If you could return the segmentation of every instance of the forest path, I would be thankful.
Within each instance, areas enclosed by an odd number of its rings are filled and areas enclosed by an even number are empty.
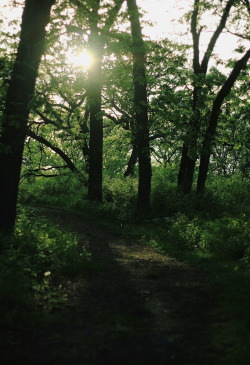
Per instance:
[[[47,315],[47,321],[38,326],[36,334],[32,333],[23,350],[27,356],[20,364],[70,364],[74,365],[125,364],[161,365],[172,364],[218,364],[217,354],[213,347],[213,290],[204,273],[157,252],[152,248],[127,238],[122,238],[93,222],[87,220],[77,214],[65,211],[43,208],[37,208],[37,214],[45,215],[62,228],[77,234],[80,244],[84,245],[91,254],[91,262],[83,279],[67,282],[69,305],[50,311]]]

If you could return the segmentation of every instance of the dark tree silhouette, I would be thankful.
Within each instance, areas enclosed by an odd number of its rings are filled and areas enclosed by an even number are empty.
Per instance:
[[[192,112],[182,149],[182,154],[180,167],[178,177],[178,187],[185,193],[189,193],[191,190],[193,181],[193,177],[197,156],[197,143],[200,127],[200,111],[203,106],[203,90],[202,85],[204,82],[208,67],[209,62],[217,41],[226,24],[230,11],[235,2],[234,0],[228,0],[223,10],[219,23],[210,40],[202,60],[200,62],[200,37],[202,28],[199,28],[198,20],[199,16],[199,9],[201,4],[200,0],[195,0],[191,20],[191,30],[193,41],[193,68],[194,76],[193,91]]]
[[[241,71],[245,68],[250,57],[250,51],[249,49],[241,59],[237,61],[231,73],[224,84],[221,88],[218,94],[213,103],[213,107],[204,139],[202,149],[199,168],[199,172],[197,184],[197,191],[200,192],[204,191],[208,170],[210,157],[212,150],[212,145],[216,131],[218,120],[220,113],[221,107],[224,100],[230,92]]]
[[[9,86],[7,93],[6,101],[1,128],[0,151],[0,169],[1,173],[0,186],[0,231],[4,231],[10,233],[14,230],[14,226],[16,214],[16,207],[19,181],[22,162],[22,157],[29,113],[40,61],[43,52],[45,36],[45,28],[49,21],[51,8],[56,0],[26,0],[22,18],[20,40]]]
[[[100,5],[100,0],[94,2],[89,20],[90,26],[89,46],[93,61],[88,73],[88,103],[90,114],[90,131],[89,154],[89,179],[88,198],[91,200],[102,201],[102,174],[103,128],[103,120],[101,106],[101,91],[102,87],[101,78],[101,66],[104,44],[99,32],[98,25],[99,17],[98,12]]]
[[[148,103],[147,100],[147,86],[145,66],[145,51],[139,17],[139,11],[135,0],[127,0],[129,15],[131,26],[132,44],[133,66],[134,99],[135,117],[136,122],[135,129],[139,166],[139,182],[138,191],[137,210],[139,215],[144,215],[148,213],[150,209],[151,176],[152,175],[151,168],[149,141]]]
[[[88,104],[90,115],[90,131],[89,154],[89,171],[88,194],[89,200],[102,201],[102,185],[103,155],[103,113],[101,104],[102,100],[101,96],[102,86],[102,76],[101,63],[107,36],[111,27],[113,24],[124,0],[117,1],[115,5],[109,9],[107,19],[102,29],[98,24],[100,17],[98,13],[100,6],[100,0],[97,0],[90,5],[92,9],[89,15],[90,34],[89,39],[89,46],[93,59],[93,63],[88,72]]]

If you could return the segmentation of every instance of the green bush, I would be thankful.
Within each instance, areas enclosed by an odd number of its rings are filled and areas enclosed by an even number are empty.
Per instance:
[[[132,178],[113,178],[106,177],[103,183],[103,192],[104,204],[106,204],[107,211],[109,211],[115,215],[117,219],[124,220],[131,219],[135,214],[137,194],[137,181]]]
[[[74,173],[69,173],[65,176],[58,176],[54,178],[50,178],[38,177],[32,182],[25,180],[21,184],[19,190],[19,203],[24,204],[41,205],[62,207],[66,208],[70,208],[79,207],[81,203],[86,197],[87,193],[86,188],[83,186]]]
[[[150,244],[157,248],[157,247],[166,252],[180,252],[184,253],[189,251],[193,251],[200,248],[200,241],[202,233],[202,222],[199,218],[191,219],[187,216],[183,214],[178,214],[174,217],[162,220],[158,225],[151,228],[151,230],[155,229],[154,240],[150,239]]]
[[[152,212],[154,216],[160,217],[165,215],[170,216],[177,213],[178,209],[177,205],[180,201],[180,198],[176,188],[176,184],[169,182],[167,172],[163,169],[157,171],[153,176],[152,181],[151,198]]]
[[[250,198],[250,185],[249,180],[242,180],[239,176],[235,175],[229,178],[216,177],[218,178],[211,178],[211,181],[206,185],[215,202],[219,205],[222,215],[225,214],[235,215],[242,214],[249,214]]]
[[[49,271],[55,275],[65,275],[74,276],[81,272],[81,270],[84,266],[84,261],[87,257],[87,253],[85,247],[79,247],[78,244],[77,239],[72,233],[64,232],[43,217],[37,217],[34,212],[27,215],[26,212],[21,212],[17,218],[14,241],[17,251],[17,258],[29,262],[30,268],[34,268],[37,275],[43,274],[45,272]]]
[[[183,215],[179,215],[171,227],[168,234],[171,241],[179,247],[185,247],[192,250],[199,247],[199,245],[201,234],[201,230],[199,222],[200,221],[196,218],[192,220],[189,220],[187,216]]]
[[[227,217],[211,220],[199,217],[191,218],[182,213],[172,217],[151,221],[151,226],[144,229],[144,241],[148,241],[152,246],[162,250],[165,252],[180,253],[184,254],[191,251],[202,252],[207,255],[212,255],[217,258],[222,259],[240,260],[248,265],[250,251],[249,232],[249,223],[246,216],[242,216],[237,218],[231,217]]]
[[[239,259],[244,258],[248,251],[250,246],[249,239],[249,224],[245,216],[241,217],[242,218],[225,217],[221,219],[217,219],[213,221],[205,222],[203,228],[201,238],[200,246],[204,249],[218,256],[229,257],[235,259]]]
[[[152,191],[151,196],[152,214],[157,217],[172,216],[179,214],[184,214],[191,218],[197,217],[198,216],[211,217],[215,218],[219,216],[222,210],[218,196],[215,196],[209,187],[203,196],[197,195],[195,191],[185,195],[181,192],[177,190],[177,184],[175,180],[173,183],[172,174],[172,170],[168,171],[168,169],[158,168],[152,178]]]
[[[151,203],[151,219],[159,219],[164,221],[159,224],[154,225],[148,241],[157,246],[177,250],[199,250],[222,257],[241,258],[249,257],[249,247],[247,233],[247,222],[246,217],[249,212],[249,182],[241,180],[236,175],[230,178],[212,177],[208,180],[206,191],[204,195],[197,195],[195,191],[189,194],[185,195],[176,190],[176,182],[173,178],[173,169],[153,168]],[[62,176],[52,180],[36,179],[35,183],[21,187],[21,199],[27,203],[31,203],[30,198],[35,203],[57,206],[68,209],[76,209],[87,213],[95,218],[133,222],[136,214],[137,188],[137,179],[129,178],[112,178],[105,175],[103,183],[103,203],[89,202],[86,198],[87,194],[86,190],[73,175]],[[50,240],[49,236],[45,238],[46,242]],[[52,241],[59,242],[54,237]]]
[[[205,195],[196,195],[195,186],[190,194],[185,195],[177,191],[176,182],[173,182],[172,175],[172,170],[158,168],[154,170],[154,174],[152,180],[152,192],[151,196],[152,208],[152,214],[157,217],[172,216],[178,214],[184,214],[191,218],[200,217],[208,219],[216,219],[228,214],[232,215],[249,214],[250,198],[250,190],[249,181],[245,181],[236,176],[231,177],[229,178],[217,177],[210,178],[207,183]]]
[[[86,262],[89,255],[84,247],[78,245],[77,239],[72,233],[64,232],[44,218],[36,216],[34,212],[26,212],[19,209],[15,232],[13,236],[9,237],[0,236],[2,251],[0,257],[0,309],[8,323],[8,316],[13,316],[16,307],[19,311],[21,307],[26,308],[29,304],[31,299],[37,291],[40,293],[46,288],[48,289],[48,284],[52,285],[62,278],[74,278],[84,273],[86,268]]]

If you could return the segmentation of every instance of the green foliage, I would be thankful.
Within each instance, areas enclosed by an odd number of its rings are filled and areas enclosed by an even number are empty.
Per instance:
[[[187,216],[183,214],[177,216],[170,228],[167,235],[170,242],[174,245],[176,249],[189,249],[193,250],[199,247],[199,243],[201,234],[201,230],[200,221],[196,218],[190,221]]]
[[[36,272],[37,277],[41,277],[45,272],[49,272],[57,277],[61,275],[74,276],[80,273],[83,268],[84,259],[88,256],[84,247],[80,248],[78,247],[77,238],[70,233],[66,232],[62,232],[59,228],[50,223],[46,218],[38,217],[35,214],[28,216],[24,213],[20,213],[17,221],[15,233],[15,244],[17,248],[17,259],[21,259],[30,263],[30,269],[34,268]]]
[[[152,192],[151,196],[152,214],[153,216],[158,217],[172,216],[180,213],[184,213],[189,217],[203,216],[212,217],[216,217],[220,215],[222,208],[219,206],[224,203],[219,198],[209,186],[206,192],[202,197],[197,195],[196,193],[192,193],[185,195],[178,191],[176,187],[176,179],[177,175],[176,170],[176,166],[169,166],[166,168],[157,167],[154,171],[152,182]]]
[[[133,219],[135,212],[136,201],[137,193],[137,183],[135,179],[131,178],[122,179],[114,178],[110,178],[106,177],[104,181],[103,187],[104,195],[104,202],[108,203],[109,209],[115,213],[116,217],[121,220],[129,220]]]
[[[230,259],[237,260],[247,258],[248,256],[250,245],[248,234],[249,230],[249,226],[246,217],[238,218],[224,218],[208,221],[197,218],[189,219],[186,215],[182,214],[172,219],[172,223],[165,232],[163,227],[161,236],[160,236],[160,247],[166,251],[170,250],[176,252],[182,250],[197,250],[214,256],[220,259]]]
[[[59,176],[52,178],[36,177],[32,176],[26,179],[21,183],[19,191],[19,201],[21,204],[44,205],[54,207],[54,206],[61,207],[68,209],[80,207],[84,198],[85,198],[87,193],[86,190],[79,180],[75,174],[69,173],[64,176]]]
[[[178,211],[177,205],[179,201],[179,195],[176,188],[176,179],[174,175],[176,172],[175,170],[174,173],[172,168],[163,168],[158,167],[153,170],[151,198],[152,211],[153,215],[158,217],[161,216],[171,216]]]
[[[15,312],[25,311],[33,303],[33,299],[38,296],[45,300],[44,294],[53,293],[54,287],[62,277],[67,278],[75,277],[83,274],[86,267],[86,262],[89,255],[84,246],[79,246],[77,239],[73,234],[62,231],[43,217],[39,217],[33,212],[29,212],[21,210],[18,216],[15,233],[13,237],[0,237],[3,247],[0,258],[0,294],[1,312],[6,322],[15,320]]]
[[[249,230],[247,218],[249,211],[249,182],[241,180],[237,177],[210,179],[206,193],[201,196],[194,194],[184,195],[177,191],[175,179],[175,169],[171,167],[165,169],[157,167],[154,171],[152,183],[152,207],[150,228],[143,228],[141,234],[148,241],[155,246],[166,251],[201,252],[215,256],[219,258],[244,259],[242,263],[246,263],[249,252],[248,234]],[[103,201],[101,205],[86,200],[86,191],[73,176],[57,177],[52,180],[37,178],[36,183],[21,186],[21,202],[50,205],[81,211],[93,217],[120,222],[134,222],[136,210],[137,184],[136,179],[128,178],[112,178],[105,176],[103,186]]]
[[[144,224],[133,228],[129,227],[129,231],[134,231],[137,237],[143,237],[143,241],[149,242],[152,246],[165,252],[184,255],[192,252],[196,254],[211,255],[221,260],[229,259],[236,261],[241,260],[240,265],[247,265],[250,250],[249,239],[249,223],[247,218],[249,211],[249,182],[240,179],[235,177],[229,178],[220,178],[210,181],[206,194],[200,196],[195,194],[183,195],[176,190],[176,185],[171,181],[173,172],[172,170],[158,168],[154,173],[152,184],[152,219],[150,219]],[[121,202],[120,207],[123,207],[122,202],[126,199],[129,203],[129,191],[126,187],[126,194],[122,195],[122,184],[117,183],[116,194],[114,194],[115,182],[108,186],[111,198]],[[116,207],[119,208],[119,203]]]
[[[211,177],[208,183],[209,196],[213,195],[214,203],[217,204],[217,210],[219,210],[221,215],[237,215],[244,214],[249,215],[250,195],[250,186],[249,180],[242,180],[239,175],[235,175],[227,178]],[[216,205],[214,208],[216,209]]]
[[[250,245],[249,238],[249,224],[245,216],[240,218],[224,217],[223,218],[208,222],[205,222],[201,236],[200,245],[203,249],[210,252],[214,254],[218,257],[227,257],[235,259],[242,259],[248,255]]]
[[[240,268],[249,268],[249,255],[250,251],[249,232],[249,223],[245,216],[238,218],[222,218],[208,221],[200,218],[190,218],[184,214],[180,214],[176,216],[163,219],[156,219],[148,221],[147,225],[142,225],[133,229],[129,228],[129,232],[134,234],[138,237],[145,243],[149,244],[165,254],[169,254],[182,259],[189,260],[191,257],[197,261],[201,257],[212,258],[222,263],[229,260],[237,271]]]

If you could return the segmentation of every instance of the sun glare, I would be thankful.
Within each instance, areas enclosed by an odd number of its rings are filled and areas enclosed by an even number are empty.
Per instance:
[[[87,68],[91,65],[92,59],[90,55],[85,51],[82,52],[76,55],[71,57],[70,60],[74,65],[80,67]]]

